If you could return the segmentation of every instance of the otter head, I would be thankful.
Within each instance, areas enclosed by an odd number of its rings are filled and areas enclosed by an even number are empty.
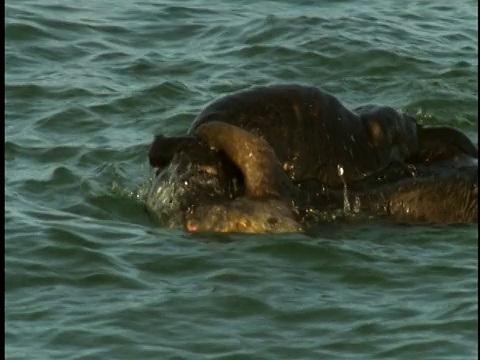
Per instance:
[[[187,231],[192,232],[210,231],[215,232],[258,233],[275,233],[298,232],[302,231],[302,227],[295,219],[291,208],[286,202],[275,199],[266,199],[258,200],[242,197],[234,200],[211,205],[207,204],[200,204],[188,211],[185,217],[185,227]]]
[[[166,137],[162,135],[157,135],[152,143],[149,153],[150,164],[156,169],[156,176],[147,197],[147,203],[149,207],[171,226],[177,226],[183,224],[183,215],[197,204],[214,203],[234,198],[243,192],[243,176],[237,167],[223,154],[213,150],[199,138],[186,136],[180,137]]]
[[[157,137],[149,153],[150,161],[153,165],[163,165],[158,174],[149,199],[156,213],[177,214],[174,221],[170,221],[170,225],[175,226],[182,223],[188,231],[247,232],[277,232],[298,231],[302,228],[296,223],[292,199],[299,191],[284,172],[273,150],[266,141],[257,136],[230,124],[212,121],[201,125],[195,132],[194,137],[173,138]],[[169,150],[173,155],[160,151],[160,149]]]

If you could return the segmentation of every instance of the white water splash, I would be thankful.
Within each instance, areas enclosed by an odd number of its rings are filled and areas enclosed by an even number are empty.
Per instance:
[[[343,189],[343,210],[345,215],[349,213],[350,213],[351,209],[350,203],[348,197],[348,191],[346,182],[344,178],[344,169],[342,165],[338,163],[337,168],[337,172],[344,186]]]

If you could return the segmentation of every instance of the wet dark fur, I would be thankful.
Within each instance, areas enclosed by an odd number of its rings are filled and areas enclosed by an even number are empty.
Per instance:
[[[353,181],[371,174],[387,166],[390,162],[402,160],[417,150],[416,137],[416,124],[413,119],[397,112],[394,108],[371,106],[359,108],[357,112],[349,110],[335,97],[317,88],[294,85],[279,85],[281,86],[260,87],[226,96],[212,103],[198,115],[189,131],[191,135],[201,124],[212,121],[220,121],[232,124],[260,136],[271,145],[284,169],[293,181],[300,182],[311,178],[319,180],[328,186],[342,185],[337,173],[337,165],[341,164],[344,168],[346,181]],[[375,134],[371,133],[369,124],[378,119],[380,124]],[[400,128],[403,123],[407,123],[406,130]]]

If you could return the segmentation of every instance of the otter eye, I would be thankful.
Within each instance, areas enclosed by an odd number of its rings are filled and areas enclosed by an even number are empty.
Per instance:
[[[278,219],[274,217],[271,217],[267,219],[268,224],[272,226],[274,226],[278,224]]]

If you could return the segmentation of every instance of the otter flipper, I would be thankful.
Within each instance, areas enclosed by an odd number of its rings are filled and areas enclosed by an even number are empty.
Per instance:
[[[244,176],[246,192],[247,195],[254,198],[262,198],[270,196],[278,197],[280,195],[284,196],[294,190],[294,186],[282,169],[274,151],[266,141],[259,137],[236,126],[221,122],[213,121],[203,124],[195,130],[195,134],[208,144],[220,151],[223,151],[235,164],[240,169]]]
[[[415,154],[408,160],[412,163],[420,163],[446,160],[462,154],[470,156],[474,158],[478,158],[478,150],[475,146],[465,134],[458,130],[447,126],[426,126],[418,128],[419,148],[420,146],[419,152]]]

